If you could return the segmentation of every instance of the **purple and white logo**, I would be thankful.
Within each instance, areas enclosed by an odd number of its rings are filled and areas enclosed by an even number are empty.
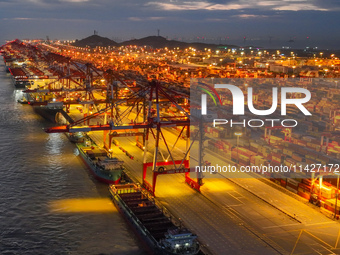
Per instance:
[[[311,93],[307,89],[294,87],[281,87],[281,115],[286,115],[286,109],[288,104],[292,104],[296,106],[304,115],[312,115],[303,105],[303,103],[307,103],[311,98]],[[244,111],[245,101],[244,95],[241,89],[235,85],[225,84],[215,84],[214,88],[221,89],[228,89],[232,93],[233,101],[233,115],[244,115]],[[270,109],[264,110],[258,110],[254,107],[252,98],[253,98],[253,87],[248,87],[247,105],[250,112],[256,115],[262,116],[269,115],[275,112],[277,108],[278,102],[278,88],[272,88],[272,105]],[[207,95],[202,93],[201,102],[201,114],[206,116],[207,112]],[[304,94],[306,98],[287,98],[287,93],[297,93]]]

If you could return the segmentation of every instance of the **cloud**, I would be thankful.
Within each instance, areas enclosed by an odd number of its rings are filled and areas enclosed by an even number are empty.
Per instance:
[[[225,22],[230,21],[230,19],[222,18],[209,18],[205,19],[205,21],[212,22]]]
[[[142,18],[138,17],[129,17],[128,20],[133,21],[142,21]]]
[[[214,11],[241,10],[250,9],[280,11],[304,11],[308,10],[319,11],[331,11],[335,9],[331,7],[338,4],[334,1],[330,0],[326,0],[328,4],[322,4],[320,0],[314,0],[310,1],[306,0],[259,0],[261,1],[253,0],[243,0],[227,1],[208,0],[204,1],[181,1],[159,2],[150,2],[146,3],[146,6],[153,6],[158,9],[166,11],[195,11],[199,10]]]
[[[159,9],[167,11],[172,11],[191,10],[201,10],[206,8],[207,4],[208,3],[200,2],[185,2],[181,3],[173,2],[171,1],[170,3],[150,2],[145,5],[148,6],[152,6],[156,8],[157,9]]]
[[[156,17],[129,17],[128,20],[133,21],[150,21],[165,20],[169,20],[173,18],[167,17],[160,17],[154,16]]]
[[[15,17],[17,18],[12,18],[12,20],[39,20],[37,18],[33,18],[21,17]],[[5,19],[8,20],[10,19]]]
[[[59,0],[62,2],[78,3],[82,3],[90,1],[88,0]]]
[[[34,18],[26,17],[16,17],[12,18],[3,18],[0,20],[11,21],[33,21],[46,22],[50,21],[55,22],[61,21],[68,22],[92,22],[95,20],[87,19],[71,18],[67,19],[63,18],[44,18],[38,17]]]
[[[314,0],[315,4],[320,7],[322,8],[331,9],[335,11],[337,10],[338,12],[340,9],[340,1],[336,0]]]
[[[340,0],[196,0],[157,0],[126,0],[122,1],[118,0],[0,0],[0,5],[5,3],[10,4],[14,7],[21,6],[26,6],[30,9],[36,7],[40,7],[49,9],[60,8],[58,9],[77,8],[85,8],[94,7],[106,10],[112,10],[124,8],[124,10],[134,12],[146,12],[165,11],[169,12],[174,11],[234,11],[248,10],[269,11],[333,11],[340,10]]]
[[[165,17],[151,17],[148,19],[153,20],[163,20],[167,18]]]
[[[316,11],[314,10],[321,11],[330,11],[330,10],[326,8],[322,8],[320,7],[316,8],[316,6],[303,4],[290,4],[288,5],[280,6],[273,8],[273,10],[286,11]]]
[[[262,15],[248,14],[241,14],[237,15],[233,15],[232,17],[236,17],[244,19],[252,19],[263,18],[267,18],[270,16],[266,15]]]
[[[195,2],[191,2],[187,1],[189,2],[172,2],[168,3],[152,2],[147,3],[146,6],[153,6],[159,9],[167,11],[171,11],[196,10],[237,10],[242,8],[243,6],[239,4],[214,4],[207,2],[199,1]]]
[[[28,0],[28,2],[30,2],[38,4],[45,4],[66,3],[64,2],[71,3],[82,3],[92,1],[90,0],[53,0],[55,1],[47,0]]]

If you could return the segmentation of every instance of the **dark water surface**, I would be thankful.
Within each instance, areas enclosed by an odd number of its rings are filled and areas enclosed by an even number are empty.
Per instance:
[[[105,200],[109,195],[107,186],[92,179],[81,160],[77,156],[75,145],[68,141],[64,134],[46,134],[42,129],[50,124],[35,114],[30,106],[20,104],[15,101],[21,97],[21,91],[15,90],[9,75],[5,73],[4,65],[1,58],[0,69],[0,254],[118,254],[138,254],[145,254],[141,251],[140,245],[124,220],[109,201],[107,206],[112,206],[112,212],[89,212],[86,207],[77,212],[64,212],[62,207],[55,211],[51,210],[51,204],[66,199],[94,199]]]

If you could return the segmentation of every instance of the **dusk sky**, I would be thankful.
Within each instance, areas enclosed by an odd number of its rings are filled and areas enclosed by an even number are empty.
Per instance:
[[[202,0],[194,1],[172,0],[155,1],[151,0],[15,0],[0,0],[1,40],[19,38],[44,38],[48,36],[52,39],[81,39],[93,34],[93,30],[97,30],[99,35],[118,40],[125,40],[144,37],[150,35],[156,35],[159,28],[161,35],[170,39],[176,38],[187,40],[195,38],[202,41],[202,37],[215,39],[216,43],[221,42],[243,43],[243,38],[246,37],[247,43],[258,44],[279,41],[288,44],[288,40],[292,39],[296,43],[303,45],[331,47],[340,49],[340,0]]]

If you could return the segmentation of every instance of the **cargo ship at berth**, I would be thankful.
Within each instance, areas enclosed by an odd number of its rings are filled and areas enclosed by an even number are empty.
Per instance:
[[[48,102],[47,105],[41,105],[33,106],[33,110],[38,114],[47,120],[53,123],[56,123],[56,114],[61,111],[63,110],[63,103],[61,102]],[[30,102],[27,103],[30,104]]]
[[[91,174],[98,180],[104,183],[111,184],[117,184],[121,180],[122,174],[124,170],[124,165],[123,167],[124,162],[117,159],[113,157],[109,157],[107,151],[93,143],[92,144],[87,140],[82,143],[75,143],[79,151],[79,154],[90,170]]]
[[[197,240],[197,236],[193,234],[187,229],[178,227],[165,214],[161,206],[156,205],[156,203],[145,190],[133,183],[130,184],[126,184],[110,185],[109,189],[113,200],[117,208],[124,216],[147,246],[150,254],[159,255],[178,255],[182,254],[191,255],[198,254],[201,249]]]

